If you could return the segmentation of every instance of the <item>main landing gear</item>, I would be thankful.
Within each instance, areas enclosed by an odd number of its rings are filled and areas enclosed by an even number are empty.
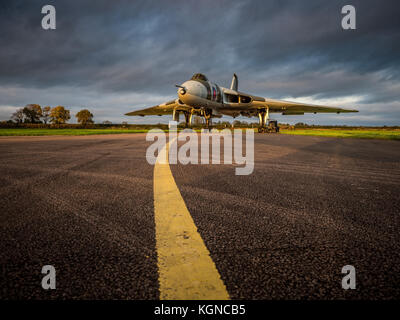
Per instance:
[[[261,133],[277,133],[279,132],[279,128],[278,123],[276,120],[269,120],[269,108],[260,110],[258,114],[259,118],[259,125],[258,132]],[[268,125],[266,125],[266,122],[268,122]]]

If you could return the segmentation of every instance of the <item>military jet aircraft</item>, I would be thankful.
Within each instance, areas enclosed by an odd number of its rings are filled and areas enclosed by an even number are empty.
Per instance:
[[[273,131],[278,132],[277,122],[269,119],[269,113],[280,113],[283,115],[302,115],[305,113],[334,113],[357,112],[357,110],[353,110],[324,106],[270,99],[253,95],[238,91],[238,78],[236,74],[233,75],[230,89],[219,86],[209,81],[206,76],[200,73],[195,73],[191,79],[180,85],[176,85],[178,98],[162,104],[141,110],[130,112],[125,115],[130,116],[165,115],[172,114],[173,120],[179,121],[179,115],[184,114],[186,126],[191,126],[192,116],[197,115],[205,118],[206,126],[208,129],[210,118],[220,118],[224,115],[235,117],[240,115],[250,117],[254,116],[259,118],[259,132],[269,132]]]

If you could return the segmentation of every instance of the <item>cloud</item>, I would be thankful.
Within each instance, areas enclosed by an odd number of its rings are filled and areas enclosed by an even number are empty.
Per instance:
[[[80,106],[90,106],[96,118],[118,121],[126,120],[125,112],[160,103],[177,96],[174,84],[183,82],[196,72],[204,72],[211,80],[228,87],[232,73],[237,72],[241,90],[272,98],[288,98],[310,97],[314,99],[346,99],[350,97],[363,97],[357,102],[365,112],[377,105],[397,106],[400,81],[400,60],[397,55],[400,50],[400,5],[397,1],[387,0],[379,3],[371,0],[352,0],[357,12],[357,30],[344,31],[341,27],[341,8],[348,2],[340,0],[323,2],[315,0],[300,2],[295,0],[251,1],[127,1],[51,1],[57,11],[57,30],[45,31],[41,27],[43,1],[23,1],[13,0],[0,3],[0,105],[16,107],[32,102],[53,105],[62,104],[74,110]],[[400,118],[400,110],[389,110],[382,106],[380,115],[376,115],[376,124]],[[366,123],[363,113],[348,118],[356,124]],[[331,117],[322,115],[319,121],[348,121],[340,117]],[[148,121],[141,118],[127,118],[131,121]],[[0,107],[0,116],[4,118],[5,110]],[[373,118],[368,118],[368,123],[374,123]],[[149,121],[159,121],[158,117]]]

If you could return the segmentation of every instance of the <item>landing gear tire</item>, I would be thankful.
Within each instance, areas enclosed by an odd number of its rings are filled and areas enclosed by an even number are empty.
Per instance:
[[[259,127],[258,129],[258,133],[264,133],[265,132],[265,128]]]

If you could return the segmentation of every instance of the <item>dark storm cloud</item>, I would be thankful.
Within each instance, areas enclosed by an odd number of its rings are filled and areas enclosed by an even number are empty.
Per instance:
[[[31,88],[35,93],[32,97],[62,98],[65,105],[90,104],[91,96],[102,97],[109,103],[117,103],[116,96],[138,95],[129,105],[142,106],[153,101],[143,101],[144,94],[174,97],[174,84],[183,82],[195,72],[202,72],[221,85],[229,86],[231,73],[239,73],[240,89],[273,98],[312,96],[317,99],[358,96],[365,105],[379,103],[394,103],[399,101],[400,65],[398,54],[400,50],[400,6],[397,1],[294,1],[100,1],[50,1],[57,8],[57,30],[45,32],[41,27],[41,7],[49,2],[37,1],[3,1],[0,5],[0,86],[17,90],[18,98],[8,94],[0,98],[0,105],[16,106]],[[357,8],[357,30],[345,31],[341,28],[341,7],[350,3]],[[129,104],[125,100],[108,112],[109,117],[125,111]],[[98,101],[94,107],[107,116],[106,105]],[[72,92],[83,95],[80,104]]]

